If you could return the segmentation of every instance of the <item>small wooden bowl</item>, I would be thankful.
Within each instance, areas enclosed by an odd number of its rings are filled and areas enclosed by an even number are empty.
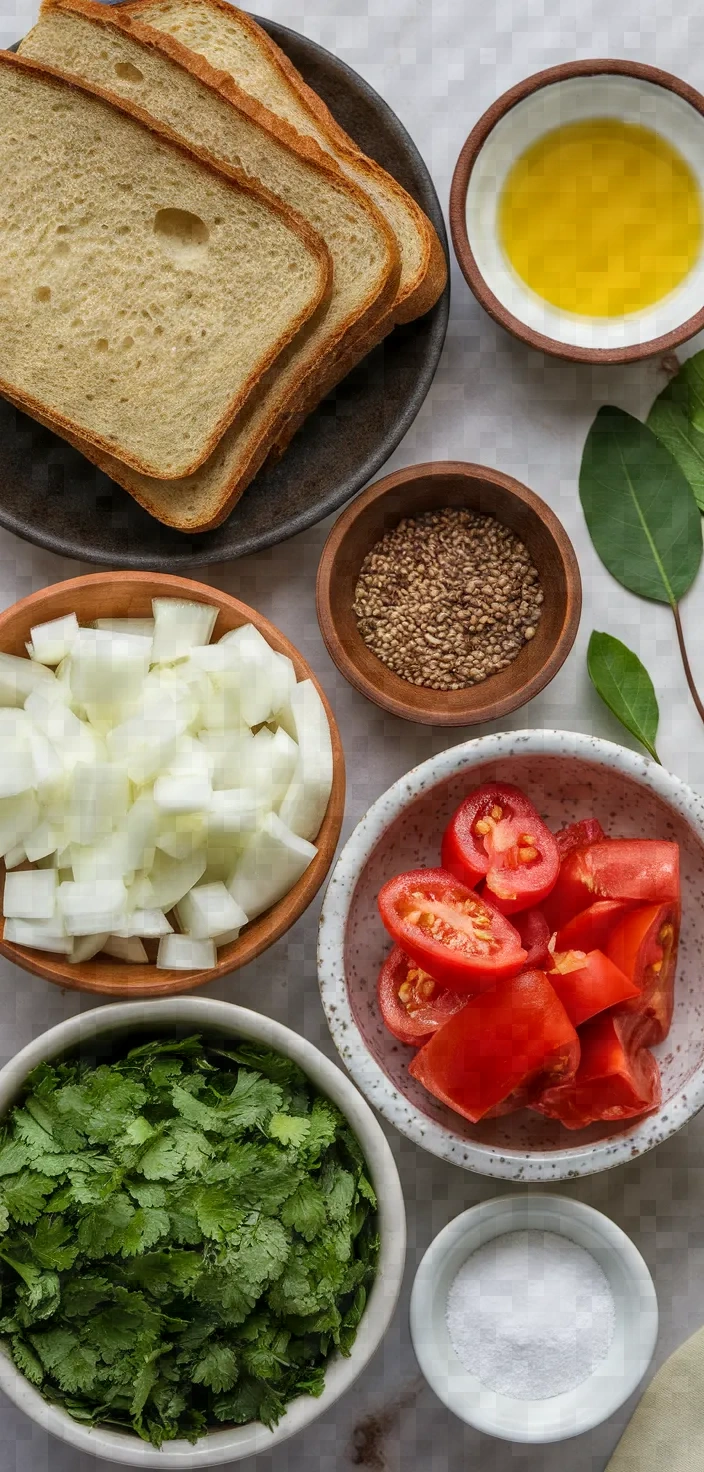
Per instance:
[[[392,473],[363,492],[336,522],[323,549],[317,577],[317,607],[319,623],[329,653],[349,683],[373,702],[403,719],[431,725],[469,726],[500,718],[526,703],[549,683],[566,659],[576,636],[581,610],[581,581],[574,549],[561,523],[541,499],[512,477],[482,466],[458,462],[429,462]],[[355,588],[365,556],[386,531],[395,526],[401,518],[448,507],[465,508],[493,516],[516,533],[524,543],[538,571],[545,598],[535,637],[524,646],[510,666],[478,684],[458,691],[437,691],[413,685],[393,673],[372,653],[360,635],[353,609]]]
[[[209,603],[219,608],[213,639],[250,621],[276,650],[292,659],[298,679],[311,679],[318,689],[330,724],[333,754],[333,787],[322,827],[315,841],[319,852],[299,881],[282,900],[247,926],[236,941],[221,948],[215,968],[199,971],[157,970],[155,964],[125,964],[103,955],[74,966],[66,958],[21,947],[3,940],[4,921],[0,920],[0,952],[21,967],[63,987],[104,995],[133,998],[162,997],[192,990],[247,964],[282,936],[310,904],[330,868],[340,833],[345,801],[345,767],[340,735],[329,703],[317,679],[298,651],[273,624],[247,605],[213,587],[173,575],[121,571],[96,574],[61,582],[27,597],[0,614],[0,651],[23,656],[32,625],[75,611],[82,625],[101,617],[150,617],[152,597],[177,597]],[[0,881],[4,889],[5,865],[0,860]]]
[[[526,287],[505,258],[496,223],[497,202],[509,168],[528,145],[557,126],[588,117],[618,117],[624,122],[646,124],[671,142],[686,157],[702,189],[704,185],[704,97],[698,90],[659,68],[625,60],[592,58],[560,64],[529,76],[498,98],[478,121],[461,149],[452,180],[449,215],[455,255],[468,285],[488,314],[515,337],[543,352],[572,361],[594,363],[623,363],[647,358],[672,350],[704,328],[704,251],[686,279],[668,295],[644,310],[613,318],[579,317],[552,307]]]

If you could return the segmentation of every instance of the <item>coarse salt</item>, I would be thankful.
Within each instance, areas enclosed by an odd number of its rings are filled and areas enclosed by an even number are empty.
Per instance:
[[[485,1244],[470,1256],[452,1281],[447,1300],[447,1325],[452,1346],[464,1367],[490,1389],[520,1400],[547,1399],[575,1388],[589,1377],[608,1352],[616,1326],[613,1296],[605,1274],[590,1253],[570,1239],[551,1232],[524,1230],[507,1233]]]

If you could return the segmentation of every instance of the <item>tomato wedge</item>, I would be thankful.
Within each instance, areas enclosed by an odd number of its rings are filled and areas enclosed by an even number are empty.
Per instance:
[[[647,1048],[638,1046],[637,1019],[605,1013],[580,1029],[581,1058],[575,1079],[547,1089],[531,1107],[544,1115],[560,1120],[568,1129],[581,1129],[594,1122],[623,1120],[639,1116],[659,1106],[661,1099],[661,1084],[657,1062]]]
[[[556,951],[606,949],[606,943],[616,926],[633,907],[635,902],[627,900],[600,900],[580,912],[558,931],[556,941]]]
[[[607,944],[607,955],[630,977],[639,995],[625,1007],[619,1009],[642,1018],[638,1036],[646,1047],[662,1041],[669,1031],[674,1007],[674,989],[680,916],[679,906],[675,904],[641,906],[625,916],[613,931]]]
[[[559,930],[575,915],[599,899],[618,899],[660,903],[679,900],[679,848],[676,843],[662,840],[606,839],[586,847],[573,850],[562,863],[557,881],[545,905],[546,916],[552,929]]]
[[[556,840],[531,803],[517,787],[509,784],[486,784],[468,796],[456,811],[445,831],[442,842],[442,865],[471,889],[484,879],[492,900],[503,913],[510,914],[537,904],[550,892],[558,875],[559,857]]]
[[[576,1027],[587,1021],[601,1011],[638,996],[638,988],[618,966],[597,948],[587,953],[580,951],[554,952],[552,959],[553,969],[547,971],[548,979],[562,1002],[570,1019]]]
[[[527,953],[525,965],[525,969],[540,969],[549,970],[552,964],[552,958],[548,945],[550,938],[550,930],[542,910],[537,907],[520,912],[514,916],[512,921],[519,934],[522,944]]]
[[[400,1042],[418,1047],[423,1043],[457,1011],[467,1003],[467,997],[444,989],[398,948],[394,947],[380,970],[377,986],[378,1001],[383,1021],[389,1030]]]
[[[473,1123],[502,1111],[501,1105],[519,1108],[547,1083],[574,1075],[579,1058],[579,1040],[567,1014],[542,971],[533,970],[497,984],[494,988],[474,997],[421,1048],[409,1065],[410,1072],[431,1094]]]
[[[576,848],[586,846],[605,838],[606,836],[599,820],[594,818],[590,818],[574,822],[558,832],[555,836],[559,854],[561,860]]]
[[[508,920],[488,901],[478,896],[444,869],[419,869],[395,877],[383,886],[377,899],[383,924],[398,946],[437,981],[451,990],[471,994],[493,985],[496,981],[520,971],[526,957],[518,933]]]

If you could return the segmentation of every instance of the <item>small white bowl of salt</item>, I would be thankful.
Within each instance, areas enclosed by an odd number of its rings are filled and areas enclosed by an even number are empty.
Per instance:
[[[654,1351],[658,1329],[657,1299],[651,1275],[638,1249],[616,1224],[589,1206],[562,1196],[535,1193],[497,1197],[462,1213],[438,1234],[421,1261],[413,1288],[410,1313],[412,1341],[422,1373],[441,1401],[457,1416],[480,1431],[514,1442],[546,1443],[571,1438],[602,1423],[626,1401],[646,1373]]]

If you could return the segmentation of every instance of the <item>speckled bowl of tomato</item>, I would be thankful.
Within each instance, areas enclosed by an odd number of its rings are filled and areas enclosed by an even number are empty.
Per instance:
[[[704,935],[704,803],[691,788],[644,756],[608,742],[571,732],[523,731],[484,737],[444,751],[411,771],[378,799],[354,831],[336,865],[324,901],[319,940],[319,985],[330,1030],[345,1064],[365,1096],[387,1119],[422,1147],[468,1170],[513,1181],[550,1181],[585,1175],[624,1163],[668,1138],[704,1106],[704,989],[701,982]],[[464,914],[472,934],[493,961],[479,973],[461,938],[441,954],[425,922]],[[491,1039],[469,1087],[462,1051],[469,1033]],[[430,997],[421,997],[427,973],[437,977]]]

